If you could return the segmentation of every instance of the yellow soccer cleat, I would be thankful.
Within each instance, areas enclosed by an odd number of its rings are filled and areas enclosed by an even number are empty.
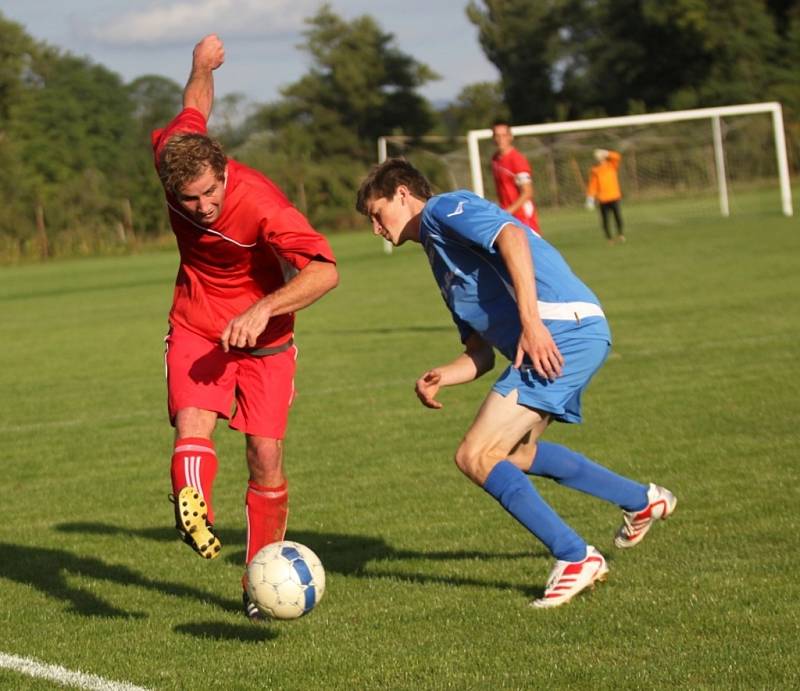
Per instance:
[[[175,505],[176,528],[184,542],[190,546],[202,557],[208,559],[215,559],[219,554],[222,547],[221,543],[215,534],[213,527],[207,520],[207,510],[206,503],[199,491],[193,487],[187,485],[179,493],[177,497],[171,494],[170,499]]]

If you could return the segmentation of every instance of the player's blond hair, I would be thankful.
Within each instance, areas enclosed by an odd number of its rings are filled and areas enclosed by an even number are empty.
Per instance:
[[[401,184],[407,186],[413,196],[426,201],[433,195],[430,184],[424,176],[405,159],[397,158],[390,158],[373,168],[361,184],[357,194],[356,210],[362,214],[368,215],[368,204],[372,199],[391,198]]]
[[[184,186],[195,180],[210,168],[218,180],[224,180],[227,158],[220,144],[216,141],[204,135],[196,133],[188,133],[174,136],[169,139],[160,154],[158,164],[159,177],[166,191],[177,198]]]

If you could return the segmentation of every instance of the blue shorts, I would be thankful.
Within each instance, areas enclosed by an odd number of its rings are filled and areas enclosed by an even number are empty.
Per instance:
[[[603,364],[610,351],[610,343],[604,340],[563,338],[557,340],[557,345],[564,359],[564,364],[561,376],[552,381],[541,378],[530,365],[523,365],[519,370],[510,365],[501,375],[493,386],[493,390],[505,397],[515,390],[518,392],[518,403],[526,407],[551,414],[553,418],[561,422],[578,423],[582,422],[581,409],[581,395],[593,376]]]

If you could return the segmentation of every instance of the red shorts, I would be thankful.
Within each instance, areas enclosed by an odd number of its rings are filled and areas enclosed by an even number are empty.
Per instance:
[[[169,416],[173,425],[178,411],[189,406],[215,412],[221,417],[230,420],[229,427],[247,434],[283,440],[288,420],[288,412],[294,398],[294,376],[296,367],[297,349],[295,345],[282,352],[261,357],[239,352],[223,352],[221,345],[180,327],[172,327],[166,338],[165,361],[167,379]]]

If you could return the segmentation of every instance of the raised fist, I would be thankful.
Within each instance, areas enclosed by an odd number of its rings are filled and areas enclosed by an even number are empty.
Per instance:
[[[195,66],[199,68],[205,68],[211,70],[217,69],[224,61],[224,46],[220,38],[215,34],[211,34],[204,37],[195,47],[193,53],[193,61]]]

